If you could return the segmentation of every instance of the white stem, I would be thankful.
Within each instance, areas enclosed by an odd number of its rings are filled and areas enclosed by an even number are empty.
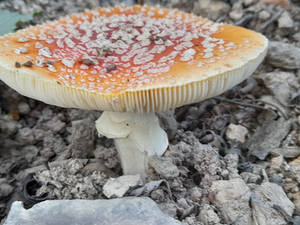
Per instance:
[[[125,112],[127,113],[117,112],[104,112],[96,122],[96,128],[99,133],[109,138],[114,138],[116,147],[119,154],[124,174],[139,174],[143,177],[146,177],[148,166],[148,157],[155,155],[161,156],[164,153],[168,146],[168,140],[166,132],[159,126],[159,122],[157,116],[153,113],[142,114]]]

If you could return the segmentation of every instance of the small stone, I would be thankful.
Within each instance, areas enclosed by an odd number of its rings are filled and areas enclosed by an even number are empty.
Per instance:
[[[29,104],[26,103],[26,102],[22,102],[18,104],[18,112],[21,114],[25,115],[29,113],[31,109],[30,108]]]
[[[299,86],[297,79],[294,73],[287,72],[283,72],[275,71],[277,72],[273,72],[260,74],[260,76],[263,80],[266,86],[272,93],[279,102],[284,105],[288,105],[290,101],[292,93],[293,93],[298,90]]]
[[[21,202],[14,202],[4,225],[33,225],[31,224],[40,225],[53,225],[76,224],[81,225],[85,224],[102,225],[106,224],[113,225],[118,225],[122,224],[131,225],[178,225],[182,223],[178,221],[162,213],[162,212],[152,199],[143,197],[135,198],[129,197],[131,198],[125,198],[106,200],[51,200],[42,202],[35,205],[29,209],[24,209]]]
[[[242,179],[238,178],[236,179],[228,180],[224,180],[214,181],[209,191],[213,204],[218,208],[225,219],[225,223],[231,224],[234,223],[241,225],[245,225],[252,224],[251,211],[249,204],[251,193],[249,188]]]
[[[235,21],[240,20],[243,16],[243,11],[241,10],[234,10],[229,13],[229,17]]]
[[[6,183],[4,183],[3,179],[0,179],[0,198],[4,198],[8,196],[13,192],[14,188],[10,185]]]
[[[289,0],[259,0],[263,3],[267,4],[282,5],[280,6],[284,7],[288,8],[289,6]]]
[[[160,175],[165,178],[173,178],[179,176],[179,171],[176,165],[173,164],[170,159],[167,158],[154,156],[149,159],[149,165]]]
[[[282,156],[276,156],[278,157],[273,157],[271,160],[270,170],[273,172],[280,172],[282,164],[284,163],[284,160]]]
[[[60,117],[56,116],[54,117],[50,120],[45,123],[45,127],[54,132],[55,133],[60,132],[66,125],[67,124],[63,122],[58,118]]]
[[[191,200],[197,202],[199,202],[202,196],[202,192],[200,188],[198,187],[193,187],[190,191]]]
[[[300,69],[300,48],[295,46],[295,45],[285,43],[276,41],[271,41],[269,45],[269,50],[268,52],[267,59],[271,65],[281,68],[286,69]]]
[[[245,182],[246,183],[251,183],[258,184],[262,180],[260,175],[255,174],[248,172],[242,172],[240,175]]]
[[[31,128],[27,127],[23,127],[25,128],[19,129],[17,134],[16,139],[24,144],[33,144],[37,141],[36,140]]]
[[[274,183],[266,182],[261,185],[255,188],[251,197],[251,205],[253,209],[253,214],[255,221],[260,221],[261,224],[278,224],[283,225],[288,224],[283,215],[283,212],[290,216],[292,216],[294,209],[294,204],[290,201],[281,187]]]
[[[109,198],[116,197],[123,197],[130,188],[132,188],[142,185],[142,180],[140,175],[124,175],[117,178],[110,178],[103,187],[103,192],[105,196]]]
[[[194,3],[193,13],[200,16],[207,17],[213,20],[216,20],[221,16],[228,13],[230,9],[230,5],[223,1],[213,0],[214,1],[208,0],[199,0]]]
[[[72,156],[76,158],[86,158],[90,155],[91,155],[94,149],[95,132],[95,128],[92,120],[88,118],[81,120],[72,121],[72,126],[71,131],[72,133],[70,139],[71,144],[69,146],[70,151],[72,152]]]
[[[0,115],[0,132],[5,131],[5,136],[10,136],[16,133],[18,127],[18,123],[14,120],[13,120],[12,116],[8,115]]]
[[[219,224],[220,224],[220,219],[217,214],[214,210],[213,207],[207,204],[205,204],[200,210],[200,212],[198,218],[204,225]]]
[[[245,7],[249,7],[249,6],[254,4],[258,1],[256,0],[243,0],[243,4]]]
[[[291,127],[292,121],[290,120],[287,121],[283,118],[281,118],[276,121],[272,121],[266,122],[263,126],[258,128],[254,134],[249,138],[245,144],[245,147],[249,149],[249,154],[253,155],[260,159],[261,160],[265,159],[268,154],[272,151],[272,149],[278,148],[280,146],[281,142],[286,136],[289,132]]]
[[[290,162],[289,165],[294,173],[295,173],[299,181],[300,181],[300,157],[298,157],[298,158]]]
[[[295,213],[294,211],[295,215],[296,215],[300,216],[300,192],[294,194],[294,198],[293,202],[295,205]]]
[[[271,17],[271,15],[268,11],[264,10],[263,9],[260,13],[259,11],[258,17],[260,20],[265,21]]]
[[[228,140],[235,142],[243,143],[245,142],[245,138],[248,133],[248,129],[241,125],[230,124],[227,129],[226,132],[226,136]]]
[[[300,32],[296,33],[292,36],[295,41],[300,42]]]
[[[293,28],[294,24],[294,23],[289,12],[285,11],[284,11],[278,20],[278,28]]]

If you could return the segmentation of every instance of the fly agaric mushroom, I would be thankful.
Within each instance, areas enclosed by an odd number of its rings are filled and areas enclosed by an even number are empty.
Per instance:
[[[99,133],[109,138],[114,138],[119,153],[124,174],[137,174],[146,175],[149,155],[163,155],[168,145],[167,135],[160,126],[155,112],[163,111],[218,95],[239,83],[253,73],[265,56],[268,42],[264,36],[249,30],[237,26],[218,24],[203,18],[176,10],[170,10],[146,6],[122,6],[110,8],[102,8],[73,15],[38,26],[34,26],[0,38],[0,78],[7,84],[23,95],[40,100],[46,103],[58,106],[105,111],[96,122],[96,127]]]

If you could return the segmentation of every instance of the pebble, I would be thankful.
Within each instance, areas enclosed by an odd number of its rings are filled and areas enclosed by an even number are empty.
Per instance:
[[[245,141],[246,136],[248,133],[248,129],[241,125],[230,124],[227,129],[226,132],[226,136],[228,140],[233,142],[244,143]]]
[[[160,175],[164,178],[173,178],[179,176],[179,171],[176,165],[173,164],[170,159],[167,158],[154,156],[154,157],[149,158],[149,165]]]
[[[253,135],[247,141],[246,140],[245,147],[249,149],[249,154],[253,155],[260,159],[260,160],[264,160],[268,154],[273,150],[271,149],[277,148],[280,146],[281,142],[286,136],[289,132],[292,124],[292,120],[285,120],[285,119],[281,117],[280,119],[271,121],[265,122],[263,126],[259,127]]]
[[[234,10],[229,13],[229,17],[235,21],[240,20],[243,16],[243,11],[241,10]]]
[[[299,87],[299,85],[296,77],[295,74],[290,72],[286,72],[276,71],[277,72],[272,72],[268,73],[260,74],[260,76],[263,80],[266,86],[272,93],[279,102],[284,105],[288,105],[290,101],[293,92],[294,93]]]
[[[18,112],[21,114],[25,115],[29,113],[31,109],[30,108],[29,104],[26,103],[26,102],[22,102],[18,104]]]
[[[214,181],[209,191],[209,195],[211,196],[212,202],[220,211],[226,223],[231,224],[233,223],[241,225],[247,225],[252,223],[251,210],[249,204],[251,193],[249,188],[242,179],[238,178],[235,179]]]
[[[277,41],[270,41],[269,46],[269,48],[267,58],[268,62],[273,66],[285,69],[300,69],[300,48],[293,45]]]
[[[94,123],[91,119],[87,118],[86,119],[80,120],[72,121],[71,135],[70,139],[71,143],[68,147],[69,149],[72,153],[72,157],[77,158],[87,158],[90,154],[91,156],[94,149],[94,141],[96,137],[95,132],[95,128]]]
[[[292,36],[295,41],[300,42],[300,32],[296,33]]]
[[[264,10],[263,9],[260,13],[259,11],[258,17],[259,19],[265,21],[271,17],[271,15],[268,11]]]
[[[14,188],[10,185],[6,183],[3,182],[6,182],[2,179],[0,179],[0,198],[4,198],[8,196],[13,192]]]
[[[200,210],[199,216],[198,217],[201,222],[205,225],[218,224],[220,224],[220,219],[215,211],[213,207],[208,204],[205,204]]]
[[[213,20],[216,20],[221,16],[228,13],[230,9],[230,6],[226,2],[217,0],[199,0],[194,2],[193,13],[200,16],[209,18]]]
[[[278,20],[278,28],[293,28],[294,24],[293,19],[291,17],[290,13],[286,11],[284,11]]]
[[[291,166],[292,171],[294,171],[299,181],[300,181],[300,157],[297,158],[289,163],[290,168]]]
[[[106,197],[110,198],[115,197],[123,197],[130,188],[133,188],[142,185],[142,183],[143,183],[140,175],[124,175],[117,178],[111,178],[107,181],[103,187],[103,193]]]
[[[253,211],[254,220],[261,222],[258,224],[272,224],[283,225],[288,224],[283,215],[285,212],[288,216],[292,216],[294,209],[294,204],[290,201],[281,187],[275,183],[265,182],[255,188],[251,196],[251,203]]]
[[[40,225],[62,225],[69,224],[84,225],[88,224],[99,225],[121,225],[119,224],[134,225],[138,224],[141,225],[180,225],[180,222],[168,216],[163,214],[154,201],[149,198],[142,197],[138,198],[125,198],[106,200],[50,200],[39,203],[28,209],[23,208],[22,202],[14,202],[4,225],[33,225],[31,224]]]

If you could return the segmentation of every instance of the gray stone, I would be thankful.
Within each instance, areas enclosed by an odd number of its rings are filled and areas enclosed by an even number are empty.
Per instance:
[[[200,210],[200,212],[198,217],[201,222],[205,225],[218,224],[220,223],[220,219],[217,214],[214,210],[213,207],[207,204],[205,204]]]
[[[293,36],[293,39],[296,41],[300,42],[300,32],[297,32],[299,33],[295,33]]]
[[[15,132],[16,134],[18,123],[14,120],[13,120],[12,116],[8,115],[0,115],[0,132],[1,136],[3,132],[4,137],[7,137],[13,135]]]
[[[4,225],[54,225],[71,225],[69,224],[84,225],[90,224],[97,225],[147,225],[180,225],[181,223],[168,216],[164,215],[155,203],[155,202],[148,198],[121,198],[123,199],[103,200],[53,200],[45,201],[35,205],[29,210],[24,209],[21,202],[14,202]]]
[[[20,114],[24,114],[25,115],[29,113],[30,111],[31,110],[29,105],[25,102],[22,102],[18,104],[18,111]]]
[[[241,225],[245,225],[252,224],[251,211],[249,206],[249,202],[251,194],[250,190],[242,179],[237,178],[237,179],[228,180],[224,180],[214,181],[210,189],[210,195],[213,203],[220,211],[226,223],[232,224],[233,223]]]
[[[72,151],[72,157],[77,158],[86,158],[90,155],[91,155],[94,149],[95,131],[95,127],[94,123],[91,119],[87,118],[82,120],[72,121],[72,130],[71,143],[68,148]]]
[[[149,164],[161,177],[166,178],[173,178],[179,176],[179,171],[176,165],[175,166],[169,158],[161,157],[154,156],[154,157],[149,158]]]
[[[289,12],[285,11],[284,11],[278,20],[278,27],[281,28],[292,28],[294,25],[294,23]]]
[[[228,13],[230,9],[230,6],[226,3],[224,1],[212,0],[199,0],[194,2],[194,6],[193,11],[196,15],[201,15],[199,16],[207,17],[213,20],[216,20],[221,16]]]
[[[265,123],[262,127],[258,128],[254,134],[247,141],[244,146],[249,149],[249,154],[253,155],[262,160],[273,150],[271,149],[277,148],[280,146],[281,142],[286,136],[290,130],[292,122],[291,120],[286,121],[284,118],[281,118],[276,121],[270,121]]]
[[[272,72],[268,73],[260,74],[260,77],[263,79],[264,83],[268,89],[272,92],[275,97],[280,103],[284,105],[288,105],[292,94],[293,93],[299,88],[298,82],[296,77],[293,73],[285,72],[281,72],[275,71],[277,72]]]
[[[269,49],[267,58],[270,64],[271,64],[276,67],[287,69],[300,69],[300,48],[294,46],[294,45],[276,41],[271,41],[269,45]]]
[[[253,211],[253,217],[256,224],[266,224],[286,225],[287,221],[284,215],[292,216],[294,209],[294,204],[290,201],[281,187],[274,183],[266,182],[261,185],[256,187],[253,192],[251,196],[251,204]]]
[[[143,183],[140,175],[125,175],[115,178],[110,178],[103,187],[103,193],[105,196],[109,198],[114,197],[123,197],[130,188],[133,188],[143,184],[141,183]]]
[[[243,143],[245,142],[245,138],[248,133],[248,129],[241,125],[230,124],[227,129],[226,132],[226,136],[228,140],[235,142]]]
[[[294,172],[297,177],[297,178],[300,183],[300,157],[297,158],[289,163],[289,167],[290,166],[292,171]]]
[[[4,198],[8,196],[13,192],[14,188],[10,185],[7,182],[6,184],[4,179],[0,179],[0,198]]]

